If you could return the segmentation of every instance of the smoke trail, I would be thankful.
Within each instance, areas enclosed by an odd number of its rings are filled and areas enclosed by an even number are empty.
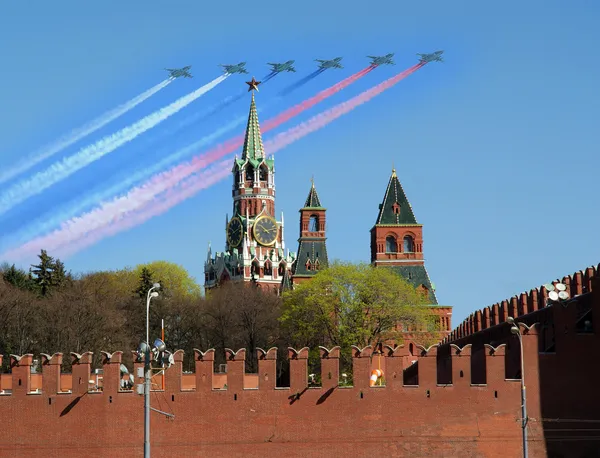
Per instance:
[[[292,92],[305,84],[319,75],[325,71],[322,67],[313,72],[295,83],[294,83],[281,91],[278,96],[281,97],[289,95]]]
[[[145,117],[133,124],[101,140],[54,164],[44,171],[37,173],[27,180],[22,181],[15,184],[0,196],[0,215],[16,205],[37,194],[80,169],[86,166],[134,139],[138,136],[179,111],[213,88],[226,79],[230,75],[226,74],[220,76],[202,87],[167,106]]]
[[[244,144],[244,134],[220,145],[207,153],[197,157],[191,161],[177,166],[168,171],[156,175],[144,184],[134,188],[124,195],[107,202],[101,203],[99,207],[79,217],[73,218],[63,223],[60,228],[45,236],[37,238],[5,254],[7,259],[21,252],[30,250],[34,253],[39,252],[40,246],[45,249],[55,251],[59,247],[106,225],[110,225],[121,215],[133,211],[154,200],[157,195],[177,185],[178,182],[195,173],[222,157],[233,152]],[[370,72],[374,67],[369,67],[352,75],[299,104],[294,106],[266,122],[266,127],[262,128],[263,133],[278,126],[300,113],[348,86]]]
[[[246,121],[246,117],[235,120],[198,141],[179,150],[173,154],[164,156],[161,160],[127,175],[109,187],[82,198],[58,209],[49,215],[44,215],[32,222],[26,227],[22,229],[6,243],[20,243],[52,230],[62,222],[87,209],[97,203],[123,192],[127,188],[133,186],[147,177],[160,172],[173,163],[211,142],[225,133]]]
[[[165,80],[132,99],[112,110],[105,113],[94,120],[75,130],[38,152],[33,154],[28,158],[14,167],[0,172],[0,184],[27,170],[43,160],[57,153],[106,125],[124,114],[152,96],[172,82],[173,78]]]
[[[187,180],[184,180],[176,189],[172,189],[166,192],[165,199],[157,202],[142,212],[130,214],[123,214],[114,220],[115,224],[107,227],[102,227],[87,234],[73,243],[65,246],[57,253],[62,259],[66,259],[76,253],[96,243],[105,238],[123,231],[137,226],[152,218],[165,212],[173,206],[193,196],[201,190],[209,187],[230,176],[231,161],[221,161],[210,168],[203,171],[201,175],[191,177]]]

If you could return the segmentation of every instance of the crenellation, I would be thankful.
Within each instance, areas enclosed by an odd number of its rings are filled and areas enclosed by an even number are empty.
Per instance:
[[[104,393],[111,395],[118,393],[120,390],[120,368],[122,361],[123,351],[116,351],[112,353],[101,351],[102,357],[102,389]]]
[[[211,348],[203,352],[198,349],[194,349],[195,373],[195,383],[196,391],[203,392],[209,392],[213,390],[214,368],[215,350]]]
[[[501,344],[495,347],[489,344],[484,344],[485,354],[485,364],[486,384],[490,386],[494,386],[498,385],[500,381],[506,379],[506,354],[507,344]]]
[[[72,352],[70,353],[72,366],[72,393],[75,395],[85,395],[89,390],[89,384],[93,354],[92,352],[86,352],[82,354]]]
[[[258,388],[261,390],[272,390],[276,388],[277,353],[278,351],[277,347],[273,347],[266,351],[260,348],[257,348],[258,370]]]
[[[389,386],[393,388],[402,387],[404,384],[404,376],[405,360],[407,360],[410,355],[407,347],[403,344],[395,347],[392,347],[388,345],[384,346],[385,364],[385,372],[386,386]]]
[[[164,371],[164,390],[168,392],[178,392],[182,391],[183,387],[182,382],[183,368],[184,350],[179,349],[173,353],[173,362],[170,368]]]
[[[244,390],[245,363],[246,357],[246,348],[241,348],[236,352],[226,347],[225,351],[226,355],[227,373],[227,390],[236,393]]]
[[[369,381],[371,370],[371,359],[373,352],[372,346],[367,346],[361,349],[357,346],[353,345],[352,348],[353,382],[353,387],[361,389],[369,388]]]
[[[304,347],[298,351],[288,346],[288,357],[290,361],[290,391],[294,393],[299,393],[304,391],[308,386],[308,367],[309,347]]]
[[[331,349],[321,346],[319,346],[319,350],[321,362],[321,378],[322,388],[327,389],[334,388],[339,385],[340,375],[339,361],[340,357],[340,347],[336,346]]]
[[[462,348],[454,344],[449,344],[451,361],[452,379],[451,381],[453,385],[471,385],[471,351],[472,345],[468,344],[462,347]]]
[[[63,361],[63,353],[55,353],[51,356],[47,354],[41,353],[42,375],[42,392],[46,397],[54,396],[61,391],[61,368]]]
[[[549,303],[549,292],[543,285],[494,304],[479,311],[473,312],[446,337],[442,342],[454,342],[465,338],[473,334],[504,323],[509,316],[516,318],[531,314],[547,307]],[[592,266],[551,282],[554,286],[559,282],[565,285],[570,298],[593,291],[594,283],[598,281],[599,266]]]
[[[438,349],[439,345],[436,344],[426,348],[420,345],[415,345],[419,351],[418,368],[418,379],[417,383],[420,387],[424,387],[430,389],[436,387],[438,383]]]
[[[19,395],[31,393],[31,367],[33,363],[33,354],[18,355],[10,354],[10,365],[12,376],[12,395]]]

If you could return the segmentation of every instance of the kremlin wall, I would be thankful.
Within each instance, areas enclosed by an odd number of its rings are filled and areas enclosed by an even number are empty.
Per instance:
[[[276,349],[260,350],[258,374],[245,374],[245,349],[227,351],[227,374],[214,374],[214,350],[195,351],[195,374],[182,374],[183,351],[174,352],[175,363],[165,371],[164,384],[157,378],[151,407],[173,415],[173,419],[152,411],[152,456],[264,457],[269,456],[306,457],[522,457],[519,339],[510,333],[507,316],[517,316],[523,338],[530,457],[578,458],[599,457],[600,399],[596,392],[600,373],[600,332],[599,328],[600,294],[599,264],[562,279],[571,298],[561,303],[549,303],[544,286],[474,313],[439,344],[426,349],[408,340],[400,347],[352,349],[353,370],[351,384],[340,384],[339,348],[321,349],[322,386],[308,385],[308,348],[287,350],[291,371],[289,387],[276,386]],[[122,352],[103,353],[102,380],[94,378],[91,353],[71,354],[72,374],[61,374],[62,354],[41,355],[41,375],[32,373],[33,355],[9,355],[11,372],[1,374],[0,409],[4,428],[0,440],[0,457],[143,456],[143,396],[120,388]],[[370,386],[369,379],[374,366],[384,371],[384,383]]]

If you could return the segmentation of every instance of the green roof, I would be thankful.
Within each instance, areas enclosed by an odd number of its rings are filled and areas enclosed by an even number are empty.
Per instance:
[[[438,303],[434,290],[427,271],[424,265],[412,266],[385,266],[381,265],[377,268],[384,268],[392,270],[416,288],[422,285],[426,287],[429,292],[429,297],[430,305],[437,305]]]
[[[312,185],[307,198],[304,205],[304,208],[317,208],[321,209],[323,208],[321,204],[313,181]]]
[[[318,238],[310,238],[306,237],[300,239],[297,259],[294,264],[293,269],[293,276],[314,276],[320,269],[328,268],[328,258],[325,239],[320,237]],[[319,270],[309,270],[309,266],[312,266],[318,263]]]
[[[255,100],[253,91],[247,126],[245,136],[245,140],[242,153],[242,160],[248,159],[253,160],[260,159],[265,157],[264,147],[263,146]]]
[[[382,204],[380,204],[376,225],[418,225],[410,204],[399,181],[395,170],[393,170],[386,190]],[[399,206],[399,211],[394,210]]]

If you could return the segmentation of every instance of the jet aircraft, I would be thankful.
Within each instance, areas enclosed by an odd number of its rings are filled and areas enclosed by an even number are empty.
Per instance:
[[[239,63],[234,65],[222,64],[220,65],[224,70],[225,73],[233,74],[234,73],[246,74],[248,73],[245,68],[246,62],[241,62]]]
[[[344,67],[339,63],[342,59],[342,57],[336,57],[335,59],[329,60],[315,59],[316,62],[319,62],[319,69],[323,69],[334,68],[342,69]]]
[[[385,64],[390,65],[395,65],[395,64],[392,59],[395,53],[391,53],[384,56],[366,56],[371,59],[371,65],[373,66],[377,66]]]
[[[443,62],[443,57],[442,59],[441,55],[445,51],[441,50],[440,50],[433,53],[418,54],[416,55],[420,57],[420,63],[439,62]]]
[[[271,71],[273,73],[278,73],[286,71],[289,72],[296,72],[295,67],[294,69],[293,65],[295,61],[294,60],[290,60],[286,62],[281,64],[277,63],[270,63],[266,64],[272,66]]]
[[[185,66],[185,67],[178,69],[171,69],[165,68],[170,74],[171,79],[172,78],[177,78],[181,77],[188,78],[192,78],[192,76],[189,72],[191,66]]]

